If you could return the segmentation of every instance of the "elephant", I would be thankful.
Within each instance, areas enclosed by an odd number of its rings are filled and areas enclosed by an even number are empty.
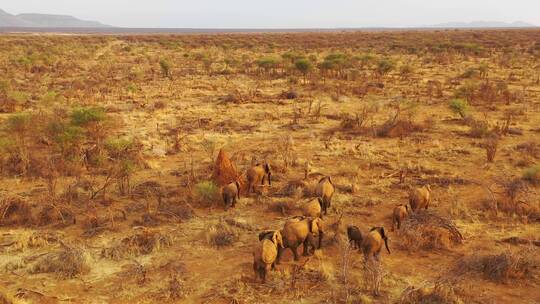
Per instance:
[[[431,198],[431,193],[432,191],[430,185],[429,186],[428,184],[423,187],[419,188],[413,188],[409,190],[409,203],[413,211],[418,211],[416,210],[424,208],[427,210],[429,206]]]
[[[230,206],[235,207],[235,206],[237,202],[240,198],[240,185],[238,181],[235,181],[223,187],[222,192],[223,199],[226,211],[229,207]]]
[[[395,207],[393,211],[392,218],[392,231],[396,231],[395,230],[396,225],[398,230],[399,230],[401,226],[402,221],[408,216],[409,210],[408,205],[406,204],[400,204]]]
[[[271,187],[271,176],[272,174],[270,165],[267,163],[261,164],[259,163],[247,170],[248,189],[248,193],[254,192],[254,187],[258,184],[263,185],[266,178],[268,181],[268,183]]]
[[[266,282],[266,275],[271,269],[274,270],[279,250],[283,248],[283,239],[280,231],[266,231],[266,235],[264,232],[259,235],[260,242],[256,247],[253,252],[253,259],[254,257],[253,267],[255,274],[255,279],[259,278],[262,280],[262,284]],[[263,236],[261,240],[261,235]]]
[[[380,258],[380,253],[382,248],[383,242],[389,254],[391,254],[387,243],[388,239],[386,235],[383,227],[373,227],[368,234],[366,234],[362,241],[362,249],[366,262],[370,258],[375,258],[378,262]]]
[[[335,188],[332,182],[331,177],[327,176],[319,180],[318,184],[316,188],[316,196],[321,197],[323,201],[322,208],[325,216],[326,214],[327,216],[327,211],[331,206],[331,202],[333,195],[335,191]]]
[[[294,260],[298,262],[299,258],[297,249],[302,243],[304,246],[303,256],[306,256],[310,254],[309,247],[316,249],[320,249],[322,244],[323,236],[323,222],[321,218],[301,217],[296,217],[286,222],[282,231],[283,241],[284,245],[283,249],[278,251],[277,263],[279,264],[282,251],[286,248],[290,248],[294,255]]]
[[[318,218],[316,217],[318,217],[322,219],[322,210],[323,202],[322,198],[318,198],[316,199],[310,200],[310,201],[303,205],[303,214],[308,217]]]
[[[350,224],[347,228],[347,233],[348,239],[350,244],[353,249],[358,248],[356,249],[361,250],[361,247],[363,238],[362,234],[360,230],[357,226],[351,225]]]

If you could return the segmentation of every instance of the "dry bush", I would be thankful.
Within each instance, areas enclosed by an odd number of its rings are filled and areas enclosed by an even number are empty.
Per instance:
[[[160,215],[168,216],[172,217],[178,220],[187,220],[192,218],[195,216],[194,211],[191,205],[184,201],[180,201],[175,199],[173,200],[164,200],[157,210]]]
[[[486,157],[488,162],[493,162],[497,151],[499,139],[498,136],[491,136],[482,144],[486,151]]]
[[[462,243],[463,237],[458,229],[455,225],[452,220],[438,215],[431,211],[427,210],[421,210],[411,214],[402,224],[402,228],[399,232],[400,236],[400,246],[405,249],[411,251],[415,251],[421,249],[425,250],[440,249],[449,249],[454,246]]]
[[[28,202],[24,198],[16,196],[10,196],[8,195],[0,200],[0,226],[14,226],[23,225],[27,226],[33,224],[33,218],[31,208]]]
[[[83,274],[89,272],[89,268],[87,256],[83,249],[63,245],[62,249],[56,252],[48,253],[37,260],[32,266],[30,272],[34,274],[37,273],[54,273],[64,279],[71,279]]]
[[[131,193],[132,197],[137,198],[146,198],[149,196],[155,196],[162,197],[164,194],[164,189],[160,182],[154,181],[147,181],[141,183],[137,185],[133,188]]]
[[[44,226],[54,224],[54,225],[65,226],[76,224],[76,219],[75,212],[70,208],[66,206],[58,205],[52,203],[43,206],[39,212],[36,219],[36,224],[40,226]]]
[[[538,273],[540,262],[540,257],[534,248],[528,250],[524,250],[518,253],[514,253],[509,251],[503,252],[496,254],[486,254],[488,255],[475,254],[461,258],[456,262],[454,266],[450,271],[451,274],[457,277],[469,274],[480,274],[486,279],[498,283],[509,283],[513,280],[521,280],[534,277]]]
[[[380,287],[383,279],[386,274],[380,262],[374,259],[368,259],[364,264],[363,272],[363,276],[364,282],[366,289],[370,290],[375,296],[380,296]]]
[[[6,292],[1,289],[0,290],[0,304],[15,304],[22,303],[22,302],[17,300]]]
[[[208,245],[218,247],[230,246],[234,244],[239,238],[239,232],[237,228],[228,224],[225,222],[220,220],[220,222],[216,224],[209,227],[204,233],[204,237]]]
[[[272,212],[276,212],[282,215],[283,216],[288,216],[290,215],[297,210],[298,210],[298,207],[296,203],[296,199],[287,198],[283,198],[276,201],[271,202],[268,206],[268,210]]]
[[[103,249],[100,256],[115,260],[119,260],[126,257],[131,257],[150,254],[159,251],[164,248],[172,246],[173,242],[173,238],[169,235],[163,234],[161,232],[145,229],[121,240],[121,242],[115,246]]]
[[[10,251],[21,252],[27,249],[40,248],[48,246],[52,244],[60,242],[59,236],[55,233],[50,232],[40,231],[33,232],[25,230],[16,234],[15,239],[10,243],[3,246],[7,246],[7,250]]]
[[[421,287],[408,286],[401,294],[398,303],[403,304],[430,304],[434,303],[441,304],[460,304],[464,303],[458,295],[460,288],[454,284],[446,282],[437,282],[430,286],[426,285]]]

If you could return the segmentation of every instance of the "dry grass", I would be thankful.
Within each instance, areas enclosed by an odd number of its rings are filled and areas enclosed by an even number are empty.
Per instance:
[[[426,210],[420,210],[409,215],[403,223],[399,233],[400,237],[399,244],[404,250],[415,251],[421,249],[425,250],[440,249],[449,249],[463,242],[463,237],[461,233],[454,223],[449,219],[438,215],[432,211]]]
[[[103,249],[100,256],[115,260],[119,260],[130,257],[135,257],[141,255],[145,255],[160,251],[164,248],[169,247],[173,244],[173,238],[169,235],[164,234],[158,231],[143,229],[143,230],[121,240],[121,242],[115,246]]]
[[[217,247],[232,246],[239,238],[239,232],[238,228],[234,227],[223,221],[222,221],[209,227],[204,233],[204,237],[208,245]]]
[[[0,200],[0,226],[9,226],[28,225],[32,225],[33,221],[33,218],[30,205],[26,200],[21,197],[15,196],[6,196]]]
[[[59,277],[65,279],[71,279],[89,272],[89,263],[86,252],[83,249],[75,247],[70,247],[63,245],[63,248],[55,252],[48,253],[41,257],[31,266],[30,273],[54,273]]]
[[[398,303],[403,304],[435,304],[433,303],[442,304],[460,304],[465,303],[458,295],[460,288],[451,283],[443,282],[437,282],[433,284],[426,284],[425,286],[419,287],[409,286],[402,292]]]
[[[498,283],[510,283],[516,280],[523,280],[532,278],[538,274],[540,262],[540,257],[534,247],[528,250],[524,250],[519,253],[515,253],[507,251],[496,254],[475,254],[464,257],[458,260],[451,271],[451,275],[459,277],[467,274],[474,275],[480,274],[485,279]]]

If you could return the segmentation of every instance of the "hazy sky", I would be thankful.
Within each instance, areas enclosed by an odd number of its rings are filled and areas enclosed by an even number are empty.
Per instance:
[[[130,27],[175,27],[208,28],[269,28],[346,27],[407,26],[418,26],[455,21],[523,21],[540,25],[540,0],[318,0],[197,0],[191,1],[175,0],[0,0],[0,8],[15,14],[27,12],[72,15],[82,19],[95,20],[111,25]]]

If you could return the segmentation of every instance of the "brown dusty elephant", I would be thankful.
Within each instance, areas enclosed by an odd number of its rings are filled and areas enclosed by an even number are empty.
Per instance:
[[[409,190],[409,203],[413,212],[423,208],[428,209],[431,199],[431,193],[432,191],[430,185],[426,185],[420,188],[413,188]]]
[[[349,225],[347,228],[347,234],[349,242],[351,246],[351,248],[361,250],[362,241],[363,237],[361,232],[359,228],[358,227],[353,225]]]
[[[267,163],[262,164],[257,164],[249,169],[248,169],[247,173],[248,187],[248,193],[253,193],[255,185],[264,185],[265,179],[267,179],[270,186],[271,184],[271,176],[272,174],[270,165]]]
[[[384,244],[389,254],[391,253],[388,246],[387,241],[388,240],[383,227],[374,227],[363,237],[362,244],[362,249],[366,262],[370,258],[374,258],[378,261],[380,258],[380,253]]]
[[[400,204],[395,207],[393,211],[392,218],[392,231],[394,231],[397,225],[397,229],[400,229],[402,221],[408,216],[409,210],[408,205],[404,204]]]
[[[264,284],[266,281],[266,275],[271,269],[275,269],[275,264],[278,253],[281,248],[283,248],[283,240],[280,231],[272,231],[265,234],[261,233],[259,236],[260,241],[255,248],[253,252],[253,259],[254,257],[253,267],[255,274],[255,279],[260,278]]]
[[[237,202],[240,198],[240,185],[238,181],[229,184],[223,187],[222,192],[223,199],[226,211],[229,207],[235,207],[235,206]]]
[[[310,254],[309,247],[314,249],[321,248],[323,237],[323,222],[321,218],[301,217],[297,217],[287,221],[282,230],[284,249],[278,252],[277,262],[279,265],[280,258],[285,248],[290,248],[294,255],[294,259],[296,262],[299,258],[297,249],[302,243],[304,247],[303,255],[306,256]]]
[[[309,201],[302,206],[302,209],[304,216],[316,218],[318,217],[322,219],[322,210],[323,202],[322,198],[317,198]]]
[[[331,177],[327,176],[319,180],[318,184],[316,188],[316,196],[321,197],[323,202],[322,207],[324,214],[327,215],[327,211],[331,206],[331,201],[335,191],[335,188],[332,182]]]

